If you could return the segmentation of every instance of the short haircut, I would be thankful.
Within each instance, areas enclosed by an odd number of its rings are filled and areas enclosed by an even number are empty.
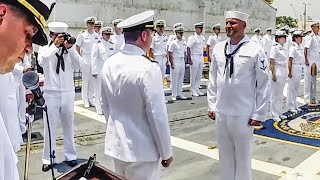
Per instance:
[[[141,30],[137,30],[139,31],[125,32],[124,33],[124,38],[126,42],[134,42],[138,40],[140,36],[143,31]]]

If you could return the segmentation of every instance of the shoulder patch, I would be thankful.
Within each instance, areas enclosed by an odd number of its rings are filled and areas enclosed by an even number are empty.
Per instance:
[[[86,31],[84,30],[82,31],[80,31],[79,34],[84,33]]]
[[[110,44],[115,44],[111,41],[109,41]]]

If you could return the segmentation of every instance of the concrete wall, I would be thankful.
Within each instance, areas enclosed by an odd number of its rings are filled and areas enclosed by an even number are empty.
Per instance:
[[[193,30],[193,24],[200,21],[206,22],[205,36],[208,37],[211,33],[211,27],[213,24],[220,23],[222,24],[222,36],[224,36],[224,23],[225,25],[224,12],[227,10],[236,10],[248,13],[250,17],[247,30],[249,34],[252,33],[252,30],[257,27],[264,29],[268,27],[275,27],[276,15],[276,10],[262,0],[59,0],[49,20],[49,21],[61,21],[65,22],[70,26],[69,31],[73,36],[77,36],[78,32],[84,29],[85,27],[84,19],[89,16],[95,16],[104,22],[104,26],[110,26],[113,19],[120,18],[126,18],[134,14],[150,9],[156,11],[155,19],[164,19],[167,23],[167,34],[172,33],[172,25],[175,23],[180,22],[184,23],[186,30],[185,36],[189,36]]]

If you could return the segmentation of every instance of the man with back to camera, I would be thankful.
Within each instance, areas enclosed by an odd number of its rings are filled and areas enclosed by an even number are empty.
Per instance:
[[[92,76],[94,77],[95,83],[95,103],[96,111],[98,115],[102,115],[103,113],[101,106],[101,70],[105,61],[111,56],[115,53],[115,46],[111,40],[110,41],[110,37],[113,33],[113,28],[111,27],[103,27],[101,30],[102,39],[95,44],[93,46],[92,55],[91,60],[92,58]]]
[[[249,37],[244,34],[249,15],[238,11],[227,11],[225,14],[227,35],[230,39],[220,42],[214,47],[209,75],[208,94],[208,102],[209,110],[208,115],[211,119],[216,120],[216,126],[218,139],[219,155],[221,169],[220,180],[252,180],[251,159],[252,155],[253,131],[253,127],[260,127],[267,113],[270,96],[270,78],[267,58],[262,47],[257,47],[256,43],[252,42]]]
[[[76,44],[76,48],[78,52],[82,57],[83,61],[81,65],[82,79],[82,87],[81,91],[82,99],[84,103],[84,107],[88,108],[89,106],[93,107],[94,105],[93,99],[94,93],[94,80],[92,76],[91,69],[91,53],[93,44],[100,40],[100,35],[95,32],[94,29],[94,24],[96,20],[96,17],[88,17],[84,20],[87,26],[87,30],[84,31],[80,33],[79,34],[77,38]]]
[[[155,62],[150,61],[145,54],[149,49],[151,44],[154,27],[153,16],[154,18],[154,11],[147,11],[128,18],[119,23],[118,27],[123,29],[126,43],[122,51],[117,53],[109,58],[104,65],[101,74],[102,78],[101,83],[102,108],[106,119],[108,123],[107,126],[105,144],[105,154],[113,158],[115,166],[115,172],[132,180],[160,180],[160,161],[163,167],[169,167],[172,161],[172,149],[170,139],[170,132],[163,88],[161,72],[159,65]]]
[[[47,43],[46,36],[44,32],[44,28],[51,12],[55,4],[54,0],[44,2],[43,0],[37,1],[37,3],[24,1],[12,0],[0,0],[0,41],[5,43],[0,43],[0,72],[1,76],[12,71],[15,64],[20,62],[23,59],[24,55],[32,53],[32,43],[43,45]],[[0,101],[1,105],[0,124],[0,180],[18,180],[19,178],[18,170],[16,165],[18,160],[14,152],[6,130],[4,124],[2,117],[3,108],[6,104],[8,96],[5,88],[1,88],[1,92]],[[1,85],[6,86],[7,81],[0,76]]]
[[[74,139],[74,104],[75,94],[73,76],[74,69],[79,69],[82,59],[76,50],[72,43],[75,43],[75,37],[73,42],[68,41],[65,36],[68,25],[61,22],[52,22],[48,24],[48,26],[50,32],[51,42],[47,45],[39,48],[38,55],[39,64],[43,69],[45,78],[44,83],[44,97],[46,101],[51,135],[51,143],[52,151],[56,151],[56,139],[57,121],[61,119],[63,133],[64,145],[64,153],[67,164],[72,167],[77,166],[77,157]],[[43,163],[42,170],[45,172],[51,169],[50,158],[49,137],[48,126],[45,114],[44,115],[44,134],[45,134],[42,163]]]

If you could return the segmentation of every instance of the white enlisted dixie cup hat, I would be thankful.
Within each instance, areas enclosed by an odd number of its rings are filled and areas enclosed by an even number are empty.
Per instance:
[[[270,27],[265,30],[267,31],[272,31],[272,27]]]
[[[97,18],[95,17],[88,17],[86,18],[85,18],[84,22],[87,23],[95,23],[96,20],[97,22]]]
[[[221,25],[220,23],[214,25],[213,24],[212,29],[220,29]]]
[[[132,16],[122,21],[118,24],[117,25],[118,28],[123,28],[123,32],[129,32],[141,30],[150,29],[154,29],[154,11],[150,10]]]
[[[68,27],[69,26],[65,23],[61,22],[52,22],[48,23],[48,28],[50,32],[58,33],[62,33],[66,32],[66,31]]]
[[[164,20],[157,20],[155,23],[156,28],[158,26],[164,26],[165,28],[166,24],[166,21]]]
[[[95,22],[94,26],[97,27],[102,27],[103,26],[103,22],[101,21],[95,21]]]
[[[194,26],[196,28],[203,28],[205,23],[203,22],[197,22],[199,23],[195,23]]]
[[[245,13],[238,11],[226,11],[225,14],[225,19],[229,19],[229,18],[233,19],[237,19],[245,22],[246,24],[248,21],[249,15]]]
[[[255,32],[261,31],[261,28],[255,28],[254,31]]]
[[[122,19],[116,19],[112,21],[112,25],[115,26],[122,21],[124,20]]]
[[[277,37],[287,37],[287,35],[285,31],[277,31],[276,34]]]
[[[107,27],[103,27],[100,29],[100,33],[102,34],[106,34],[111,35],[113,34],[113,28],[108,26]]]

